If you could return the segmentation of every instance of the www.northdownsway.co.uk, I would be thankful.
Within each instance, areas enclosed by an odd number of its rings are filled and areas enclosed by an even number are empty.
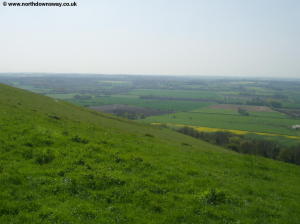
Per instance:
[[[3,2],[3,6],[18,7],[57,7],[74,6],[72,7],[77,6],[77,3],[75,2],[70,3],[66,2]]]

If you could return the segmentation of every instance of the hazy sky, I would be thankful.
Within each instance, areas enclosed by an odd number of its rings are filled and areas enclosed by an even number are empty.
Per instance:
[[[55,8],[51,7],[4,7],[0,1],[0,72],[50,72],[120,74],[161,74],[204,75],[241,75],[264,76],[289,76],[300,77],[300,0],[77,0],[78,7]],[[9,2],[22,2],[19,0],[5,0]],[[58,2],[61,0],[47,0],[46,2]]]

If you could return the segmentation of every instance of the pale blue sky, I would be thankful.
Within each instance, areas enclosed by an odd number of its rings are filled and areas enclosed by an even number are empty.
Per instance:
[[[118,74],[211,75],[225,75],[289,77],[300,77],[300,0],[77,0],[78,7],[62,8],[23,7],[17,8],[3,6],[1,0],[0,13],[0,72],[52,72]],[[48,0],[44,2],[55,2],[60,0]]]

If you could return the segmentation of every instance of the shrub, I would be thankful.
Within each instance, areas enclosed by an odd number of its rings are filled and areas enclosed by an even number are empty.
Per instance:
[[[28,159],[32,159],[33,157],[33,149],[31,148],[25,148],[22,150],[22,154],[23,158]]]
[[[250,115],[248,111],[244,109],[240,108],[238,108],[238,113],[243,116],[249,116]]]
[[[78,143],[86,144],[90,142],[86,139],[80,137],[80,136],[77,135],[73,137],[72,136],[71,141]]]
[[[217,190],[213,188],[213,189],[208,190],[203,192],[202,193],[200,196],[200,200],[206,204],[215,205],[226,203],[227,199],[226,193],[224,191],[218,190]]]
[[[220,145],[224,145],[229,143],[229,137],[232,135],[228,132],[216,132],[214,137],[215,139],[216,144]]]
[[[161,128],[167,128],[169,127],[165,124],[161,123],[161,124],[154,125]]]
[[[55,115],[49,115],[48,117],[55,120],[61,120],[61,118],[59,116]]]
[[[240,153],[258,155],[269,158],[283,161],[300,165],[300,145],[292,147],[284,148],[276,143],[269,140],[259,139],[254,139],[250,137],[239,135],[234,134],[229,132],[200,132],[190,127],[183,127],[177,130],[177,131],[186,135],[206,141],[213,144],[219,145]],[[183,142],[182,145],[186,145]]]
[[[277,108],[282,108],[282,104],[280,102],[276,101],[271,101],[270,104],[272,107]]]
[[[40,165],[49,163],[55,159],[55,156],[52,150],[48,149],[46,150],[42,150],[37,153],[35,161],[36,161],[36,163],[40,164]]]

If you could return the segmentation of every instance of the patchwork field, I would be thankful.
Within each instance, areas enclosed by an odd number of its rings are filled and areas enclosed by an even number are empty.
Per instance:
[[[166,128],[155,127],[100,113],[64,102],[6,86],[0,84],[0,150],[1,154],[0,173],[0,223],[44,223],[73,224],[86,223],[90,224],[101,223],[109,224],[162,223],[212,223],[243,223],[247,224],[278,223],[297,224],[299,218],[299,175],[300,170],[298,166],[251,155],[238,154],[173,131]]]
[[[64,76],[18,77],[5,76],[0,77],[0,81],[15,86],[20,87],[58,99],[65,100],[77,105],[91,108],[116,108],[113,110],[103,110],[103,111],[131,119],[138,119],[142,122],[151,123],[159,123],[194,126],[214,130],[222,130],[255,134],[262,132],[265,137],[273,135],[280,136],[299,136],[299,130],[290,128],[300,123],[300,80],[273,80],[251,79],[238,79],[179,77],[131,76],[109,76],[101,75],[94,76],[62,77]],[[123,105],[122,108],[116,109],[117,105]]]
[[[162,97],[181,98],[188,99],[186,98],[197,99],[201,99],[214,100],[223,99],[223,97],[219,94],[213,91],[209,91],[191,90],[169,90],[159,89],[161,90],[153,89],[138,89],[136,90],[131,91],[127,94],[139,96],[145,96]]]
[[[297,94],[300,90],[300,83],[295,81],[202,79],[167,77],[163,78],[149,77],[102,76],[84,77],[14,77],[8,76],[0,77],[1,82],[25,88],[51,97],[46,97],[0,84],[0,158],[0,223],[92,223],[118,224],[145,223],[189,223],[250,224],[275,223],[299,224],[299,166],[292,164],[300,164],[299,131],[290,127],[300,123],[297,117],[299,113]],[[209,141],[175,132],[166,127],[192,127],[210,137]],[[133,121],[91,110],[90,106],[96,110],[100,108],[112,113],[117,110],[118,115],[139,121]],[[222,141],[215,141],[214,137],[221,137]],[[280,140],[283,147],[276,144]],[[286,107],[287,103],[295,108]],[[149,123],[161,123],[156,126]]]
[[[183,112],[165,115],[146,117],[142,122],[155,123],[162,123],[175,124],[201,127],[214,128],[225,130],[236,130],[245,132],[270,134],[294,136],[300,136],[300,131],[292,129],[293,125],[300,123],[300,120],[290,118],[284,114],[277,112],[269,112],[273,110],[264,108],[263,110],[268,112],[261,112],[261,107],[257,113],[257,107],[253,107],[249,112],[249,116],[240,115],[234,107],[238,107],[240,106],[229,106],[225,108],[232,108],[230,109],[224,109],[224,105],[208,107],[188,112]],[[251,108],[249,105],[247,108]]]
[[[300,140],[300,136],[295,136],[279,134],[270,133],[260,132],[254,132],[241,130],[229,129],[216,128],[204,127],[189,125],[178,124],[164,123],[152,123],[152,125],[162,126],[163,125],[167,125],[168,127],[175,128],[175,129],[179,127],[190,127],[201,132],[230,132],[234,134],[241,135],[246,135],[251,134],[263,136],[282,137],[291,139]]]
[[[193,110],[199,108],[205,107],[213,103],[207,102],[197,102],[177,100],[164,101],[160,100],[150,100],[142,99],[137,96],[131,95],[127,96],[127,95],[118,95],[114,96],[95,97],[90,99],[82,99],[84,100],[76,99],[69,99],[69,101],[79,105],[86,106],[86,105],[91,106],[99,106],[117,104],[130,105],[160,110],[173,112],[180,111],[188,111]]]
[[[255,112],[275,112],[270,107],[262,106],[255,106],[241,105],[223,104],[218,104],[208,107],[212,109],[216,109],[231,110],[236,111],[240,108],[244,109],[248,111]]]

